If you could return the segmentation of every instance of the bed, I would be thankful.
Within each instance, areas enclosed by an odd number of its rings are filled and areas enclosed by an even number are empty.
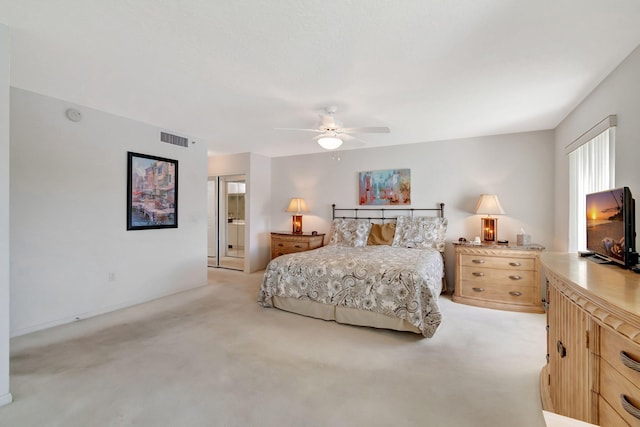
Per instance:
[[[413,332],[431,338],[442,321],[437,299],[445,286],[443,252],[447,221],[444,215],[444,204],[439,204],[439,208],[430,209],[404,208],[369,208],[346,209],[334,207],[328,245],[314,250],[283,255],[274,259],[267,265],[257,300],[264,307],[273,307],[302,315],[354,325]],[[355,212],[350,215],[339,215],[346,211]],[[436,216],[423,216],[425,211]]]

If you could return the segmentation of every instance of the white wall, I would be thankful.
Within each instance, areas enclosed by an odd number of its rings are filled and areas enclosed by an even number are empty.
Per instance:
[[[291,218],[285,211],[291,196],[304,197],[311,212],[303,216],[303,231],[329,232],[332,202],[339,207],[358,207],[358,171],[411,168],[412,207],[435,207],[438,202],[445,202],[445,216],[449,219],[448,240],[456,240],[462,236],[470,238],[480,234],[480,216],[472,214],[481,193],[496,193],[507,214],[499,218],[499,238],[514,242],[521,227],[532,236],[534,242],[547,246],[551,244],[553,236],[553,131],[536,132],[483,137],[349,151],[331,152],[309,155],[274,158],[272,162],[272,230],[290,230]],[[447,268],[450,284],[453,279],[453,248],[447,245]],[[340,160],[334,158],[339,154]]]
[[[159,128],[23,90],[11,88],[11,332],[14,336],[156,298],[206,284],[206,218],[207,166],[206,143],[200,142],[185,148],[159,142]],[[127,150],[179,160],[178,215],[179,229],[126,231],[126,194]],[[65,109],[75,107],[83,113],[83,119],[76,123],[65,118]]]
[[[271,200],[271,187],[270,183],[271,159],[266,157],[251,153],[243,153],[234,155],[210,156],[208,162],[208,176],[241,175],[246,175],[247,190],[245,198],[246,203],[245,228],[245,272],[251,273],[265,268],[270,258],[270,242],[269,238],[270,224],[269,216]]]
[[[569,195],[569,166],[568,157],[564,151],[564,147],[573,141],[608,115],[617,114],[618,124],[616,129],[615,186],[629,186],[636,199],[640,200],[640,81],[640,47],[638,47],[586,98],[564,119],[556,129],[555,144],[555,168],[556,172],[555,195],[555,225],[556,237],[553,248],[563,251],[568,251]],[[640,209],[636,210],[636,222],[640,225]]]
[[[250,228],[251,232],[250,236],[248,256],[249,263],[248,268],[248,272],[254,272],[265,268],[270,259],[270,228],[271,224],[270,217],[272,199],[271,184],[271,159],[263,156],[251,153],[250,158],[250,169],[248,175],[248,212],[250,220]]]
[[[10,248],[9,244],[10,228],[9,204],[10,200],[10,130],[9,126],[10,116],[10,72],[9,31],[5,25],[0,24],[0,406],[6,405],[12,401],[9,385],[10,325],[9,303],[10,287]]]
[[[232,155],[210,156],[208,159],[208,176],[239,175],[247,174],[250,168],[250,153],[241,153]]]

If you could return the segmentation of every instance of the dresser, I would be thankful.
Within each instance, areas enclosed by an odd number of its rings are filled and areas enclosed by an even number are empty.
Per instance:
[[[523,246],[523,247],[495,245],[478,245],[454,243],[455,249],[455,279],[453,301],[466,304],[489,308],[524,312],[543,313],[540,268],[540,254],[544,248],[538,245]]]
[[[540,377],[541,398],[544,409],[601,426],[640,426],[640,275],[617,266],[596,264],[575,254],[544,253],[541,258],[543,273],[547,281],[547,360]]]
[[[320,234],[312,235],[311,233],[295,234],[284,232],[271,232],[271,259],[272,259],[285,254],[305,251],[322,247],[325,234]]]

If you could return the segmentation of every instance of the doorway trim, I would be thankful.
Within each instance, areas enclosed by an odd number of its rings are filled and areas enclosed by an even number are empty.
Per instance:
[[[214,212],[208,212],[208,221],[212,220],[210,215],[214,214],[214,226],[215,252],[212,258],[210,249],[210,243],[211,235],[207,236],[208,240],[207,263],[208,268],[219,268],[240,271],[246,271],[246,247],[245,243],[246,239],[246,198],[245,196],[243,209],[244,215],[244,222],[236,227],[243,227],[242,240],[242,257],[234,257],[243,259],[242,268],[237,267],[226,260],[226,248],[223,246],[228,246],[228,211],[229,213],[227,184],[231,182],[244,183],[246,195],[246,174],[230,174],[230,175],[208,176],[208,182],[214,181],[215,201]],[[211,196],[208,190],[207,198]],[[213,257],[216,261],[211,262]],[[209,227],[207,227],[209,235]]]

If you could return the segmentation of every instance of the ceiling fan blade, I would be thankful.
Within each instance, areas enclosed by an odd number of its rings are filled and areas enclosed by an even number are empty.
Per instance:
[[[347,133],[390,133],[390,129],[387,127],[362,127],[358,128],[345,128],[337,129],[338,132]]]
[[[297,128],[274,128],[274,130],[278,130],[297,131],[301,131],[314,132],[319,133],[324,132],[323,130],[317,129]]]
[[[344,133],[339,133],[338,136],[340,138],[349,146],[354,147],[362,146],[366,146],[367,142],[354,136]]]

